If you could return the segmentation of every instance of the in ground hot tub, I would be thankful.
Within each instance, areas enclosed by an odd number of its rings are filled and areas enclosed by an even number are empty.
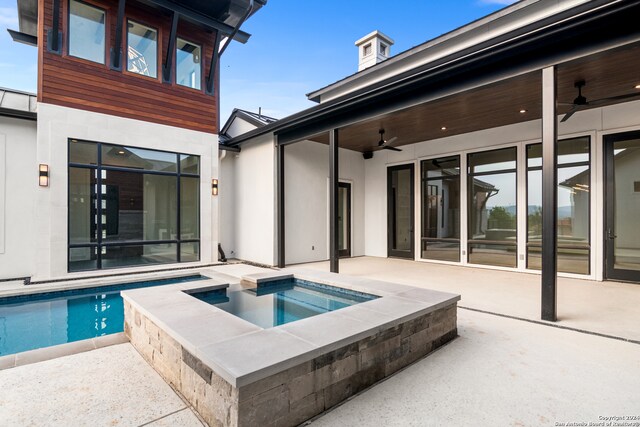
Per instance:
[[[249,282],[249,287],[239,284],[226,288],[190,293],[192,296],[265,329],[286,324],[292,322],[321,314],[330,312],[364,302],[373,300],[380,297],[374,295],[302,279],[291,276],[283,279],[260,281],[256,283]]]
[[[460,296],[403,285],[316,271],[288,269],[280,271],[243,277],[241,281],[224,275],[206,274],[220,283],[203,286],[196,283],[180,284],[149,290],[133,290],[122,293],[125,303],[125,332],[134,346],[161,375],[187,398],[209,425],[251,426],[298,425],[422,357],[456,336],[456,304]]]

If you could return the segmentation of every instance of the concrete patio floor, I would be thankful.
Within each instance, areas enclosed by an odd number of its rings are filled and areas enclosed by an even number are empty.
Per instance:
[[[388,258],[358,257],[340,259],[340,273],[366,277],[461,294],[460,306],[536,321],[540,321],[540,275],[534,274],[475,268]],[[555,325],[603,334],[640,342],[640,285],[616,282],[602,282],[560,277],[558,281],[558,321]],[[329,262],[321,262],[298,265],[298,267],[329,270]]]
[[[459,337],[439,350],[312,421],[312,426],[447,425],[478,425],[553,426],[570,422],[599,422],[601,416],[637,416],[640,402],[640,345],[633,343],[459,308],[458,313]],[[201,426],[200,421],[189,408],[128,343],[113,346],[25,366],[0,371],[0,426],[45,425],[140,426],[144,425]],[[371,258],[355,258],[341,261],[341,271],[346,274],[368,276],[461,293],[463,298],[460,305],[522,317],[537,318],[539,276]],[[632,303],[637,314],[639,286],[559,279],[561,324],[582,329],[592,328],[607,334],[637,336],[637,322],[632,326]],[[257,272],[257,268],[244,265],[229,265],[213,269],[234,276]],[[624,306],[617,315],[599,312],[607,307],[617,308]],[[628,316],[618,328],[607,323],[621,316]],[[589,317],[589,310],[580,315],[584,309],[592,309],[598,315]],[[325,269],[324,262],[309,267]],[[608,296],[611,301],[597,301]]]

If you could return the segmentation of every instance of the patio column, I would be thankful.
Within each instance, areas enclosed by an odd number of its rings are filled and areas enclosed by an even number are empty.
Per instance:
[[[557,321],[557,169],[556,164],[557,136],[557,117],[556,104],[557,78],[555,65],[542,69],[542,260],[541,289],[541,316],[543,320],[552,321]]]
[[[284,153],[284,145],[279,142],[278,135],[274,135],[274,139],[276,151],[276,211],[277,217],[276,221],[277,259],[277,267],[281,268],[285,268],[285,180]]]
[[[329,245],[330,249],[330,272],[339,273],[339,239],[338,218],[339,214],[338,209],[338,191],[339,187],[338,156],[338,147],[339,143],[338,136],[338,129],[332,129],[329,135],[330,143],[329,145],[330,159],[329,183],[330,187],[329,217],[330,229]]]

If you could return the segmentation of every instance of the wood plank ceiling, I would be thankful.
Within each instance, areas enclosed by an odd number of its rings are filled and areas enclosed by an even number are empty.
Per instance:
[[[435,101],[423,104],[340,129],[340,147],[362,152],[378,150],[377,143],[380,139],[379,130],[384,129],[386,139],[397,137],[393,145],[397,147],[408,144],[538,119],[541,117],[541,72],[533,72]],[[583,80],[587,83],[581,93],[589,100],[593,100],[637,92],[640,100],[640,90],[635,88],[640,82],[640,43],[631,45],[565,63],[558,66],[558,102],[571,104],[577,95],[577,90],[574,86],[576,81]],[[315,141],[328,144],[328,133],[310,138]],[[558,112],[563,115],[570,109],[570,105],[559,105]],[[604,105],[610,105],[621,102],[612,101]]]

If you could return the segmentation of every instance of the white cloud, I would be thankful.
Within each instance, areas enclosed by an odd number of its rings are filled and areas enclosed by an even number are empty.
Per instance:
[[[18,23],[18,18],[17,9],[15,8],[4,7],[0,7],[0,27],[17,27]]]

